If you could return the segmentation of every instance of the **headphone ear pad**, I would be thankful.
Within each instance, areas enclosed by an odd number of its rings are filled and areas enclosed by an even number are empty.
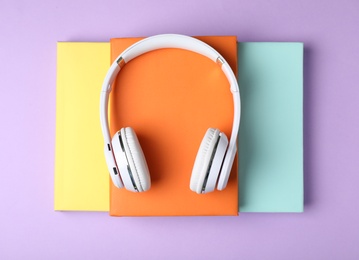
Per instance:
[[[204,192],[204,187],[206,192],[213,191],[217,180],[220,169],[221,163],[223,159],[225,153],[225,149],[228,143],[227,137],[217,129],[213,128],[209,128],[206,133],[202,141],[198,152],[195,161],[191,177],[190,184],[190,189],[199,194]],[[210,184],[210,189],[206,188],[207,184]],[[219,149],[219,154],[218,151],[218,147]],[[214,167],[211,166],[214,164]]]
[[[151,184],[149,170],[145,158],[144,154],[138,140],[137,136],[134,131],[131,127],[122,128],[119,132],[119,140],[121,148],[124,152],[124,156],[122,156],[121,163],[126,165],[121,165],[120,169],[120,173],[125,186],[128,190],[141,192],[146,191],[150,188]],[[132,185],[135,184],[136,188]],[[117,157],[116,160],[118,162]],[[123,169],[121,172],[121,168]]]

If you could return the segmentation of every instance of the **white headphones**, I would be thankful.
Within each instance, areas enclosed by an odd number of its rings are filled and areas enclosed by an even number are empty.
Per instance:
[[[236,143],[240,121],[240,95],[237,80],[233,72],[228,64],[222,56],[214,49],[205,43],[192,37],[174,34],[164,34],[146,38],[134,44],[121,53],[113,63],[108,71],[103,83],[100,100],[100,116],[102,131],[105,143],[105,156],[108,168],[113,182],[116,187],[120,188],[124,187],[130,191],[139,192],[147,191],[151,185],[150,177],[148,167],[142,150],[134,130],[130,127],[123,128],[115,134],[111,142],[108,120],[108,101],[111,90],[111,86],[118,73],[123,67],[127,63],[138,56],[151,51],[164,48],[177,48],[187,50],[198,53],[207,57],[218,64],[222,69],[230,84],[230,89],[233,95],[234,109],[234,116],[231,136],[229,144],[226,135],[218,129],[210,128],[207,131],[202,141],[194,163],[190,183],[190,189],[198,194],[210,192],[214,190],[217,183],[217,189],[222,190],[226,187],[237,149]]]

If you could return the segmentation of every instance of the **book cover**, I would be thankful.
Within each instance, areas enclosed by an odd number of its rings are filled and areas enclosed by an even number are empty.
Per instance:
[[[57,47],[57,80],[56,103],[56,130],[54,204],[54,210],[109,211],[109,177],[103,153],[103,142],[99,120],[99,98],[102,82],[110,62],[110,43],[92,43],[58,42]]]
[[[123,189],[117,189],[111,183],[110,192],[110,215],[115,216],[173,216],[196,215],[238,215],[238,201],[237,162],[234,164],[227,188],[222,191],[199,195],[191,191],[189,186],[192,169],[196,155],[203,137],[207,129],[211,127],[218,128],[230,137],[233,118],[233,100],[228,81],[219,66],[211,60],[196,53],[178,49],[161,49],[144,54],[128,63],[121,71],[114,84],[110,99],[110,127],[112,135],[121,128],[129,125],[135,130],[145,155],[150,172],[152,184],[150,191],[142,193],[133,193]],[[197,37],[221,53],[229,63],[233,70],[237,72],[237,48],[236,37],[231,36],[219,37]],[[141,38],[111,39],[111,60],[115,59],[122,51]]]
[[[242,104],[242,116],[239,137],[239,168],[240,212],[303,212],[303,43],[270,43],[253,43],[238,43],[238,61],[239,81]]]

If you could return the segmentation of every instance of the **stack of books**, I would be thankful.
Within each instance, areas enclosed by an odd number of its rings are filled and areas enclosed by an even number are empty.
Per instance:
[[[217,65],[201,55],[178,49],[163,49],[144,54],[130,62],[123,68],[114,83],[109,106],[110,128],[112,134],[127,125],[135,129],[148,163],[152,182],[152,188],[146,193],[134,193],[114,187],[109,178],[103,152],[103,141],[99,119],[99,104],[102,82],[111,63],[124,49],[143,38],[113,38],[109,43],[59,42],[57,54],[57,92],[55,180],[55,210],[109,211],[111,216],[161,216],[236,215],[240,212],[303,212],[303,43],[238,43],[235,36],[206,36],[197,38],[205,42],[222,54],[238,77],[242,104],[241,124],[238,139],[238,157],[235,163],[226,190],[200,195],[189,190],[189,183],[195,156],[205,132],[209,127],[219,128],[229,136],[231,132],[233,113],[232,95],[227,80]]]

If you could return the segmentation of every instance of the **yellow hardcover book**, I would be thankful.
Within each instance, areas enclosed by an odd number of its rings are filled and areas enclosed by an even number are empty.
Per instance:
[[[57,47],[57,81],[56,104],[56,140],[55,163],[55,183],[54,206],[55,210],[105,211],[109,211],[109,177],[103,153],[103,142],[99,120],[99,99],[102,82],[110,63],[110,43],[92,43],[58,42]]]

